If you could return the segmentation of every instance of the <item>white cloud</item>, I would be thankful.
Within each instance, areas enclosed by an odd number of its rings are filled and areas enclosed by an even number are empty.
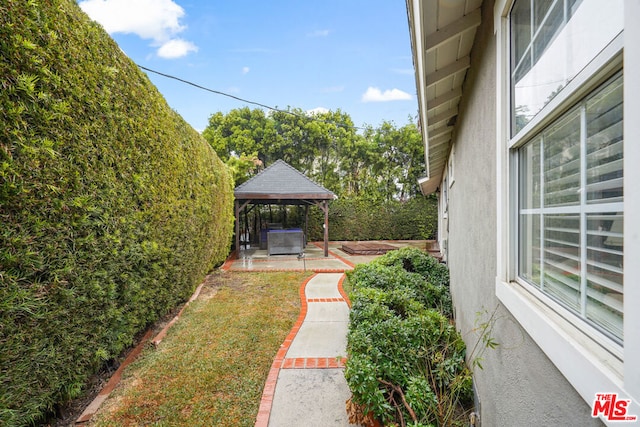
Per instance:
[[[330,110],[324,107],[316,107],[316,108],[309,110],[306,111],[307,115],[314,115],[326,113],[330,111]]]
[[[180,23],[181,18],[185,15],[184,9],[172,0],[84,0],[79,2],[79,6],[94,20],[101,24],[109,34],[119,33],[134,34],[143,39],[152,40],[152,46],[159,46],[157,54],[164,58],[175,58],[183,56],[192,51],[198,51],[193,43],[174,37],[188,27]]]
[[[172,39],[165,43],[158,49],[157,53],[159,57],[167,59],[172,59],[179,58],[185,56],[190,52],[197,52],[199,48],[192,43],[181,39]]]
[[[249,73],[250,69],[248,66],[246,66],[242,68],[242,74],[246,74]]]
[[[362,96],[362,102],[382,102],[404,100],[411,100],[412,96],[410,94],[396,88],[382,92],[379,88],[375,87],[369,87],[366,91]]]
[[[322,30],[318,30],[308,33],[307,32],[307,37],[326,37],[330,34],[330,30],[326,29]]]

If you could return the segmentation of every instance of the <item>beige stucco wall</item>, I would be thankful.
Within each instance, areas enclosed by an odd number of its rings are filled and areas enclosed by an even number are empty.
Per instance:
[[[478,336],[472,331],[477,325],[476,314],[485,311],[484,320],[494,311],[498,320],[492,333],[500,347],[484,352],[483,369],[475,372],[476,387],[479,399],[482,426],[578,426],[601,425],[600,421],[591,418],[589,405],[584,401],[496,298],[495,293],[496,261],[496,60],[496,41],[493,29],[493,2],[489,1],[483,5],[483,17],[472,53],[472,66],[468,73],[455,137],[455,181],[449,190],[448,243],[448,262],[451,273],[451,288],[455,307],[457,324],[464,336],[469,350],[475,346]]]

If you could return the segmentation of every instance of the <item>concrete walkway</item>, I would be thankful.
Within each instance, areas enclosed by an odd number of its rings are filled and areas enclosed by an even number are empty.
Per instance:
[[[278,352],[271,368],[264,390],[259,412],[255,427],[296,427],[300,426],[313,427],[349,426],[345,403],[351,394],[344,378],[344,365],[346,354],[346,340],[349,318],[349,305],[348,298],[342,288],[343,273],[317,273],[300,287],[301,311],[298,320]]]

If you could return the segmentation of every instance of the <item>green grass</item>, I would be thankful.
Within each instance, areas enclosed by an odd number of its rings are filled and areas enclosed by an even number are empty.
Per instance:
[[[92,422],[93,426],[133,425],[254,426],[265,380],[276,353],[299,315],[300,304],[298,291],[301,283],[311,273],[216,273],[216,280],[222,281],[222,286],[212,298],[206,292],[187,307],[179,321],[169,331],[168,335],[157,349],[147,348],[138,360],[125,371],[125,379],[103,406]]]

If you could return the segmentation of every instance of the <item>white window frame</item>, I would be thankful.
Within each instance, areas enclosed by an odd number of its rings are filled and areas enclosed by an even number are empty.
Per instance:
[[[589,405],[593,404],[596,393],[612,392],[633,400],[628,414],[640,416],[640,310],[635,306],[640,300],[640,252],[640,191],[636,190],[640,177],[640,122],[634,119],[624,120],[624,213],[625,217],[624,242],[625,269],[624,274],[624,345],[621,346],[533,286],[517,278],[518,194],[517,150],[511,142],[510,77],[510,64],[508,15],[514,0],[497,0],[494,6],[494,27],[496,35],[497,166],[497,273],[495,290],[498,298]],[[566,86],[562,92],[576,94],[568,98],[555,97],[517,135],[518,141],[527,140],[559,115],[550,113],[565,109],[587,94],[620,68],[624,56],[624,90],[624,118],[640,117],[640,83],[637,78],[640,74],[640,29],[637,23],[640,18],[640,3],[635,0],[624,0],[625,30],[613,43]]]

